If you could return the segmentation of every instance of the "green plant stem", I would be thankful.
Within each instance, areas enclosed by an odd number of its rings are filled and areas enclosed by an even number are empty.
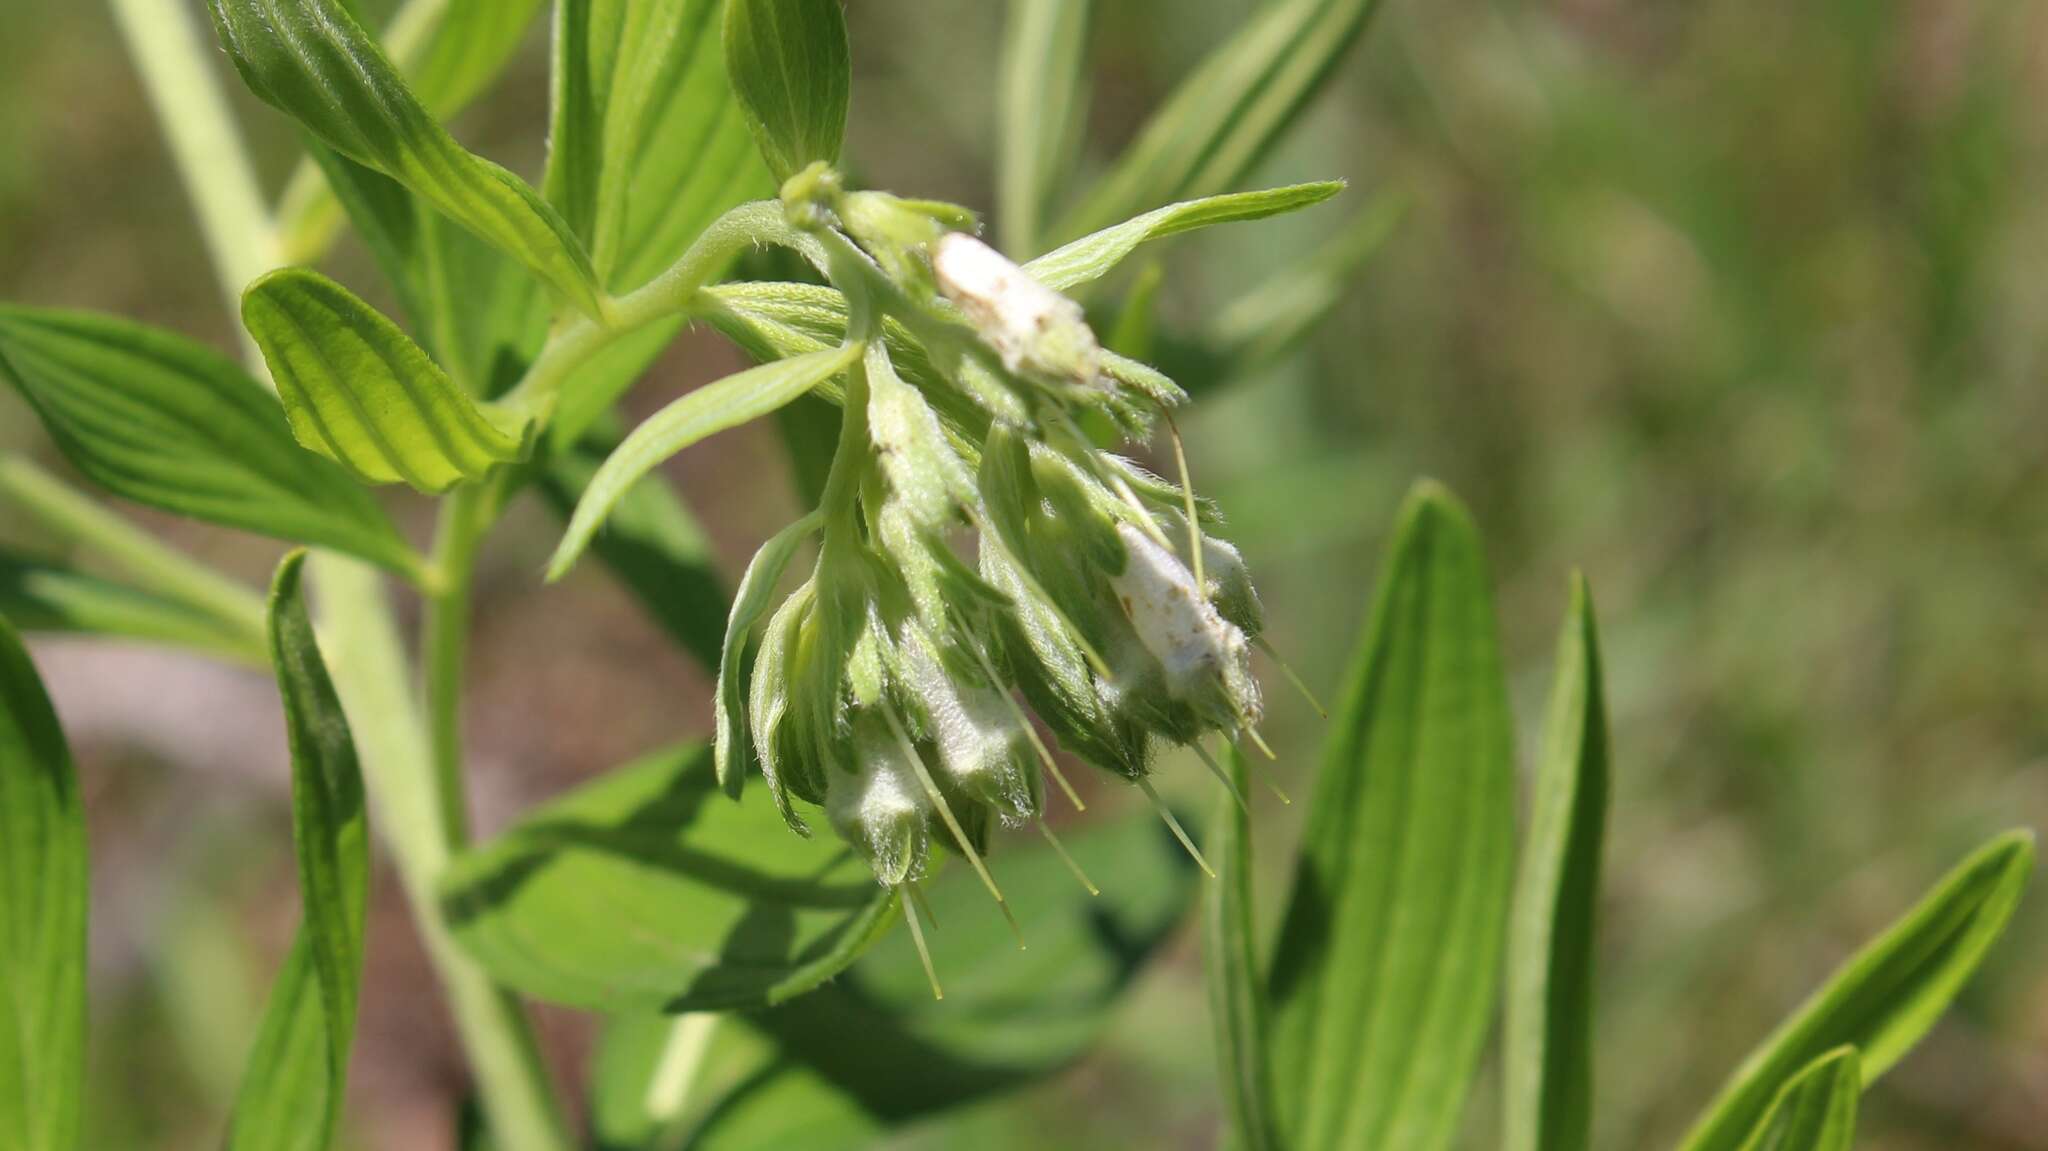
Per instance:
[[[380,572],[342,555],[316,551],[310,560],[318,597],[323,647],[358,746],[367,788],[377,810],[376,824],[397,863],[416,924],[445,993],[499,1151],[570,1151],[572,1145],[530,1022],[517,997],[497,986],[452,943],[436,897],[439,878],[462,841],[446,811],[462,803],[458,765],[445,777],[435,767],[435,743],[411,687],[412,675]],[[158,116],[173,139],[173,156],[206,230],[217,278],[231,313],[238,313],[241,287],[277,264],[274,229],[209,61],[180,5],[158,0],[112,0]],[[435,595],[459,598],[466,631],[468,561],[463,580],[436,580]],[[253,371],[266,379],[260,359],[244,344]],[[472,559],[482,532],[462,548]],[[453,701],[442,698],[436,709],[452,709]],[[445,557],[450,548],[437,544],[435,555]],[[459,662],[451,680],[460,688]]]
[[[483,482],[459,487],[442,501],[434,561],[437,591],[427,597],[422,652],[431,753],[438,790],[442,835],[449,844],[460,846],[469,840],[466,788],[463,773],[462,702],[470,627],[472,591],[477,553],[496,518],[501,483],[496,475]]]
[[[169,546],[99,502],[69,486],[26,459],[0,456],[0,497],[10,501],[63,538],[118,565],[136,585],[206,613],[228,625],[263,650],[266,612],[260,594]]]

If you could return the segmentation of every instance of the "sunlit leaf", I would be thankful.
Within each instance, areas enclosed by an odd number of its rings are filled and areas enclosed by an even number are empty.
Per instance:
[[[336,465],[308,453],[296,443],[278,402],[230,359],[183,337],[115,319],[87,314],[0,308],[0,372],[23,392],[69,460],[86,476],[116,495],[163,510],[291,541],[321,545],[352,553],[408,574],[418,571],[419,562],[371,496]]]
[[[270,648],[283,701],[293,774],[293,834],[304,922],[271,995],[236,1103],[227,1142],[230,1151],[323,1151],[333,1143],[342,1113],[360,981],[369,866],[369,840],[362,782],[349,728],[316,641],[303,594],[304,552],[290,554],[279,568],[271,593]]]
[[[498,981],[541,999],[603,1012],[745,1009],[773,1004],[810,990],[839,972],[868,946],[892,918],[895,900],[875,883],[865,864],[835,839],[802,840],[790,834],[764,788],[735,803],[718,791],[709,748],[693,746],[650,755],[534,812],[496,840],[454,861],[442,887],[444,910],[456,941]]]
[[[1519,875],[1510,936],[1506,1003],[1504,1145],[1510,1151],[1583,1151],[1590,1137],[1593,1091],[1593,954],[1609,777],[1607,727],[1597,633],[1590,593],[1583,577],[1574,576],[1568,615],[1559,645],[1548,720],[1535,780],[1530,826]]]
[[[26,650],[9,622],[0,616],[0,1144],[25,1151],[70,1151],[77,1147],[81,1125],[88,897],[86,830],[72,761],[55,713]]]
[[[1170,204],[1071,242],[1024,265],[1024,270],[1047,286],[1059,291],[1067,291],[1102,277],[1144,242],[1216,224],[1261,219],[1321,203],[1344,189],[1343,181],[1327,181],[1225,195]]]
[[[574,564],[624,493],[643,476],[676,453],[713,434],[764,416],[848,368],[862,353],[856,344],[761,365],[694,390],[661,410],[634,430],[592,478],[549,565],[549,579],[559,578]]]
[[[187,604],[53,563],[0,551],[0,613],[25,631],[73,632],[179,646],[255,664],[266,659],[260,635],[249,634],[216,616]]]
[[[602,293],[586,254],[561,218],[535,191],[510,172],[463,149],[413,93],[379,47],[336,0],[208,0],[219,37],[246,84],[264,101],[294,117],[317,137],[350,158],[394,178],[458,222],[520,261],[586,315],[600,315]]]
[[[248,287],[241,300],[244,323],[270,368],[294,434],[305,447],[337,461],[368,484],[403,482],[423,492],[439,492],[525,455],[531,420],[472,400],[395,324],[335,282],[308,269],[285,269],[267,275]]]
[[[1934,1024],[2004,930],[2020,900],[2034,864],[2033,834],[2015,831],[1991,841],[1952,871],[1917,905],[1847,962],[1738,1068],[1682,1144],[1683,1151],[1736,1151],[1786,1082],[1810,1062],[1840,1046],[1854,1046],[1861,1051],[1861,1080],[1869,1084],[1896,1063]]]
[[[1842,1047],[1818,1058],[1784,1085],[1748,1140],[1742,1146],[1742,1151],[1848,1151],[1852,1146],[1862,1084],[1859,1053],[1852,1047]]]
[[[1068,166],[1085,111],[1087,46],[1092,0],[1009,0],[1008,21],[1002,43],[1000,104],[1001,138],[997,157],[998,215],[1003,247],[1012,258],[1021,259],[1037,254],[1038,234],[1047,221],[1049,203]]]
[[[1469,516],[1446,491],[1426,483],[1409,496],[1395,531],[1369,625],[1332,728],[1309,813],[1302,854],[1272,971],[1272,1055],[1283,1137],[1297,1151],[1368,1147],[1438,1151],[1453,1139],[1498,992],[1500,959],[1512,878],[1515,806],[1510,717],[1497,644],[1488,571]]]
[[[1279,1145],[1274,1122],[1273,1088],[1268,1051],[1268,1008],[1265,983],[1260,969],[1257,927],[1254,911],[1251,814],[1228,795],[1220,799],[1209,856],[1219,869],[1218,878],[1204,889],[1204,964],[1224,1102],[1236,1146],[1243,1151],[1274,1151]],[[1232,749],[1227,763],[1237,794],[1246,794],[1250,776],[1242,756]]]
[[[1228,192],[1288,133],[1303,109],[1325,84],[1342,54],[1356,40],[1377,0],[1281,0],[1266,7],[1184,79],[1111,171],[1061,227],[1060,235],[1073,236],[1098,229],[1156,203]]]
[[[840,0],[728,0],[724,26],[724,49],[728,73],[756,143],[778,182],[817,161],[836,162],[844,134],[850,92],[851,70],[847,29]]]

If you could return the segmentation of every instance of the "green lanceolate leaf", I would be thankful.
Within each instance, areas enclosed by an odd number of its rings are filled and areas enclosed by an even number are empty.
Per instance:
[[[635,288],[672,263],[713,219],[739,203],[771,194],[773,187],[727,78],[720,23],[722,0],[568,0],[557,7],[553,128],[545,190],[587,243],[601,279],[615,289]]]
[[[1009,0],[1009,16],[1003,43],[1000,98],[1001,140],[997,156],[999,220],[1003,247],[1015,260],[1037,255],[1039,234],[1046,221],[1048,204],[1066,171],[1085,110],[1087,48],[1091,0]]]
[[[1283,0],[1269,5],[1184,80],[1105,179],[1059,230],[1068,237],[1099,229],[1152,203],[1221,193],[1233,188],[1284,135],[1330,76],[1340,56],[1356,40],[1377,0]]]
[[[715,700],[716,736],[714,745],[716,774],[727,794],[737,797],[755,758],[746,708],[747,671],[745,653],[750,634],[770,605],[780,579],[800,545],[822,525],[822,518],[815,512],[785,527],[762,546],[746,569],[734,599],[723,642],[718,671],[718,690]]]
[[[782,181],[814,162],[836,162],[843,138],[850,95],[851,69],[847,28],[840,0],[728,0],[723,34],[727,71],[757,145],[775,179]]]
[[[1504,1054],[1505,1146],[1509,1151],[1582,1151],[1589,1142],[1593,1091],[1592,1060],[1595,928],[1609,781],[1607,725],[1596,626],[1590,592],[1583,576],[1573,575],[1570,608],[1559,644],[1544,741],[1535,779],[1530,828],[1519,875],[1509,943]]]
[[[588,486],[550,563],[548,579],[560,579],[581,555],[625,491],[668,458],[708,436],[768,414],[851,366],[863,353],[856,344],[761,365],[700,388],[665,407],[634,430],[601,467]]]
[[[1750,1137],[1742,1145],[1742,1151],[1849,1151],[1852,1145],[1862,1084],[1860,1055],[1854,1047],[1842,1047],[1820,1057],[1794,1076],[1780,1091]]]
[[[661,475],[653,472],[630,487],[614,507],[605,529],[592,539],[591,550],[634,597],[652,621],[708,671],[715,672],[720,662],[728,594],[705,533],[681,498]],[[551,453],[537,479],[540,492],[556,515],[566,522],[610,448],[616,447],[616,437],[600,440],[593,436],[570,450]]]
[[[496,466],[525,456],[532,420],[471,400],[397,325],[328,278],[306,269],[284,269],[263,277],[244,291],[243,322],[268,363],[295,436],[302,445],[342,464],[367,484],[403,482],[422,492],[440,492],[461,482],[480,478]]]
[[[1788,1079],[1813,1060],[1837,1047],[1852,1045],[1861,1051],[1861,1078],[1867,1085],[1889,1069],[1932,1027],[2005,928],[2019,902],[2033,866],[2034,850],[2032,833],[2011,832],[1991,842],[1963,862],[1914,908],[1849,960],[1740,1066],[1682,1144],[1683,1151],[1735,1151]]]
[[[1308,257],[1253,286],[1217,312],[1204,336],[1227,362],[1230,374],[1241,377],[1277,360],[1300,345],[1347,296],[1362,267],[1378,253],[1405,216],[1409,201],[1405,191],[1380,191],[1339,235]]]
[[[874,883],[865,865],[839,842],[790,837],[766,790],[755,789],[736,805],[719,794],[709,748],[693,746],[650,755],[541,809],[493,842],[455,861],[441,887],[445,913],[456,941],[498,981],[544,1000],[605,1012],[747,1009],[772,1004],[812,989],[844,968],[872,942],[893,915],[894,899]]]
[[[1260,970],[1253,896],[1252,833],[1249,812],[1230,796],[1224,796],[1214,821],[1216,845],[1210,854],[1220,869],[1217,880],[1205,887],[1204,945],[1211,1017],[1215,1030],[1222,1088],[1234,1142],[1241,1151],[1273,1151],[1280,1146],[1274,1122],[1273,1091],[1267,1045],[1266,987]],[[1227,763],[1237,795],[1245,794],[1250,782],[1244,758],[1232,749]]]
[[[1488,573],[1475,529],[1461,506],[1444,490],[1425,483],[1408,497],[1386,562],[1366,639],[1333,720],[1271,978],[1274,1021],[1272,1056],[1284,1140],[1297,1151],[1366,1147],[1436,1151],[1452,1140],[1498,990],[1501,947],[1512,880],[1514,819],[1511,725],[1497,644]]]
[[[270,648],[283,701],[293,768],[293,832],[302,903],[303,924],[273,990],[235,1106],[227,1143],[231,1151],[323,1151],[332,1144],[341,1115],[360,984],[369,863],[369,840],[363,790],[353,739],[314,636],[303,593],[303,551],[281,563],[270,597]]]
[[[346,156],[398,180],[448,216],[520,261],[586,316],[602,314],[602,292],[585,253],[565,223],[537,193],[510,172],[464,150],[414,94],[377,45],[336,0],[208,0],[219,37],[246,84],[264,101],[296,118],[317,137]]]
[[[275,400],[233,362],[194,341],[117,319],[84,314],[0,308],[0,370],[29,400],[64,453],[81,472],[116,495],[163,510],[286,540],[320,545],[351,553],[410,575],[421,565],[374,500],[337,467],[301,450]]]
[[[1296,210],[1323,202],[1344,189],[1343,181],[1326,181],[1212,197],[1170,204],[1071,242],[1024,265],[1024,270],[1055,291],[1068,291],[1104,276],[1142,243],[1211,225],[1259,219]]]
[[[10,553],[0,548],[0,613],[25,631],[73,632],[179,646],[248,663],[262,663],[266,658],[260,634],[250,634],[230,622],[184,603],[60,565]]]
[[[691,1080],[661,1079],[688,1040],[689,1020],[625,1020],[608,1033],[600,1060],[593,1115],[601,1149],[687,1146],[704,1151],[763,1151],[794,1146],[819,1151],[871,1147],[886,1128],[1028,1084],[1081,1058],[1113,1022],[1118,999],[1183,918],[1198,876],[1177,843],[1151,818],[1134,818],[1088,828],[1068,845],[1079,867],[1104,882],[1101,896],[1091,897],[1048,845],[1019,845],[1000,859],[1001,880],[1029,949],[1022,951],[971,870],[955,867],[930,885],[928,903],[943,928],[926,935],[947,998],[936,1002],[906,932],[894,932],[831,984],[797,1001],[760,1013],[721,1017]],[[663,1107],[664,1096],[688,1105]]]
[[[86,832],[72,760],[54,711],[20,638],[5,618],[0,618],[0,1144],[25,1151],[73,1151],[80,1137],[85,1016],[85,976],[88,889]]]

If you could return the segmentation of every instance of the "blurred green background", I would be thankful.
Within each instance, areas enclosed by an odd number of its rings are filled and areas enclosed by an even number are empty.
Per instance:
[[[1471,502],[1491,550],[1525,753],[1532,741],[1570,568],[1590,574],[1608,647],[1616,776],[1601,952],[1599,1145],[1619,1149],[1668,1144],[1739,1056],[1833,965],[1989,831],[2048,822],[2048,105],[2048,6],[2016,0],[1389,0],[1260,184],[1345,175],[1353,189],[1333,206],[1164,245],[1163,328],[1189,334],[1256,281],[1324,247],[1383,193],[1405,196],[1409,210],[1309,344],[1205,397],[1185,423],[1197,484],[1220,501],[1266,595],[1276,643],[1315,685],[1334,694],[1401,491],[1418,474],[1439,476]],[[93,828],[94,1151],[211,1147],[268,979],[295,920],[281,731],[267,677],[141,649],[49,641],[36,647],[80,754]],[[105,10],[92,0],[9,0],[0,14],[0,299],[113,310],[233,345],[187,206]],[[541,591],[551,520],[522,508],[488,556],[469,718],[482,826],[655,743],[709,728],[707,682],[597,573]],[[1000,5],[989,0],[857,0],[851,164],[867,184],[990,207]],[[1046,1086],[912,1133],[920,1147],[1209,1147],[1218,1106],[1192,933],[1142,983],[1099,1054]],[[1946,1023],[1870,1098],[1861,1147],[2048,1149],[2048,915],[2040,893]],[[464,1077],[394,883],[378,886],[351,1108],[357,1147],[446,1148]],[[1174,82],[1257,6],[1252,0],[1098,0],[1086,165],[1114,154]],[[725,435],[672,465],[731,571],[795,508],[771,427]],[[544,146],[545,52],[539,29],[517,69],[455,127],[470,146],[531,174]],[[635,393],[640,412],[740,362],[713,337],[689,335]],[[1271,731],[1290,792],[1306,794],[1321,723],[1274,680]],[[145,516],[194,550],[257,580],[277,547]],[[280,117],[237,98],[273,182],[290,169],[296,142]],[[0,447],[59,462],[15,397],[0,393]],[[588,1052],[589,1021],[549,1012],[544,1022],[566,1080]],[[1277,887],[1298,813],[1265,803],[1266,855]],[[1490,1145],[1491,1082],[1475,1092],[1470,1144]],[[1210,800],[1199,768],[1169,772],[1182,800]],[[15,514],[0,508],[0,541],[38,545]],[[343,250],[337,264],[359,286],[375,283],[360,253]]]

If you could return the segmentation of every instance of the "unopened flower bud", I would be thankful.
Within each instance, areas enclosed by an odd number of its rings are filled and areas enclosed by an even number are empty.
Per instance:
[[[1079,304],[1038,282],[1029,273],[974,237],[957,232],[940,236],[931,248],[931,265],[941,292],[960,308],[1011,373],[1076,385],[1095,386],[1101,372],[1099,344]]]
[[[903,646],[906,687],[923,709],[941,767],[956,788],[976,802],[993,808],[1012,824],[1037,817],[1042,811],[1043,787],[1036,760],[1031,755],[1021,722],[998,688],[982,685],[971,668],[949,667],[927,638],[913,631]]]
[[[1197,588],[1193,575],[1177,556],[1137,529],[1125,523],[1117,528],[1130,560],[1110,581],[1144,648],[1161,664],[1169,694],[1221,729],[1255,726],[1262,714],[1261,696],[1250,666],[1250,646],[1242,630],[1224,618]]]
[[[871,719],[859,725],[855,738],[857,770],[830,772],[824,803],[832,827],[867,861],[880,883],[892,887],[916,877],[927,856],[929,803],[912,767],[903,761],[901,749],[885,726]]]

